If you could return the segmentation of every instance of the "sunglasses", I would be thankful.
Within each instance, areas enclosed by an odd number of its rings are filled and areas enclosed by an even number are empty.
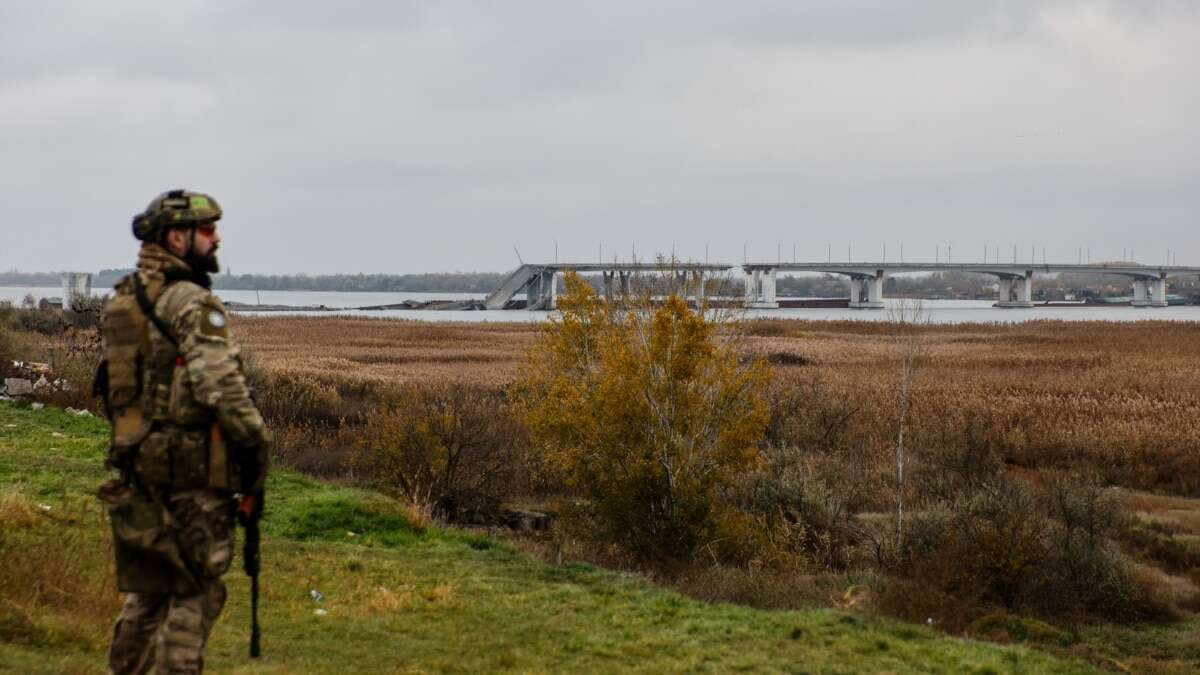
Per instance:
[[[194,227],[199,232],[207,236],[211,236],[216,230],[216,222],[210,223],[199,224]]]

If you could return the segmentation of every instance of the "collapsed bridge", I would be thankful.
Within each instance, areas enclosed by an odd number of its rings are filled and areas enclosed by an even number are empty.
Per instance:
[[[631,277],[641,274],[669,274],[689,276],[698,282],[701,295],[708,279],[740,269],[745,279],[744,305],[756,309],[779,308],[775,282],[780,272],[807,272],[833,274],[849,277],[851,287],[849,307],[857,309],[883,309],[884,282],[888,276],[902,273],[955,271],[990,275],[998,278],[999,300],[996,306],[1003,308],[1033,307],[1032,284],[1035,274],[1087,273],[1125,276],[1131,281],[1134,307],[1167,307],[1167,277],[1200,275],[1200,267],[1139,265],[1130,263],[1078,264],[850,262],[846,263],[750,262],[741,264],[666,262],[642,263],[593,263],[521,264],[484,301],[485,308],[497,310],[522,306],[528,309],[549,310],[555,307],[558,277],[568,271],[603,274],[605,290],[628,291]],[[514,298],[522,292],[527,296],[523,305]]]

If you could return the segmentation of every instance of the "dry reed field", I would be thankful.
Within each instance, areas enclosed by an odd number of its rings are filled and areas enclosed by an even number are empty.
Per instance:
[[[474,324],[403,321],[367,318],[311,318],[307,317],[249,318],[236,319],[235,330],[243,345],[248,347],[260,365],[272,372],[293,377],[307,377],[326,384],[351,388],[369,385],[392,385],[412,382],[451,381],[503,386],[515,377],[525,350],[534,338],[534,328],[525,324]]]
[[[936,450],[973,443],[998,453],[1008,464],[1023,467],[1084,467],[1099,471],[1114,483],[1195,496],[1200,493],[1200,325],[1172,322],[1046,322],[1015,324],[928,325],[917,328],[919,355],[913,387],[911,421],[914,447]],[[234,328],[258,365],[277,382],[291,382],[309,395],[314,387],[348,410],[348,401],[384,397],[392,385],[448,382],[500,387],[515,379],[539,326],[524,324],[414,322],[363,318],[241,318]],[[822,415],[828,434],[885,456],[894,438],[899,378],[906,345],[888,322],[809,322],[790,320],[756,320],[745,323],[744,350],[774,363],[777,383],[799,391],[801,415]]]

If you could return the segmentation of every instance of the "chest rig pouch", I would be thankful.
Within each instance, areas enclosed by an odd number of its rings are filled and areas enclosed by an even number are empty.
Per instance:
[[[110,467],[121,470],[124,476],[130,468],[138,447],[151,430],[151,423],[143,413],[142,398],[144,383],[145,356],[150,350],[147,319],[137,300],[137,288],[142,286],[136,272],[122,279],[116,287],[116,293],[107,303],[102,314],[101,325],[104,341],[103,357],[95,379],[94,394],[101,398],[111,425],[111,437],[106,464]]]
[[[102,316],[104,339],[103,360],[97,373],[95,393],[102,398],[112,429],[107,465],[121,471],[121,482],[177,490],[205,488],[229,489],[236,479],[230,476],[227,451],[217,425],[209,419],[181,425],[172,413],[180,408],[178,398],[191,395],[186,368],[175,336],[155,311],[155,303],[176,279],[147,279],[135,272],[120,281]],[[154,325],[161,339],[151,337],[150,324]]]

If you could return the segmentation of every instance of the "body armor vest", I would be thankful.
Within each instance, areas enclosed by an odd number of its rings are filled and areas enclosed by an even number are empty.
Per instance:
[[[120,471],[124,481],[143,487],[157,487],[178,490],[203,488],[238,490],[237,463],[229,462],[227,448],[213,416],[192,402],[186,364],[172,329],[156,314],[155,305],[170,285],[181,279],[134,272],[118,281],[115,295],[107,302],[101,320],[104,341],[103,358],[96,379],[96,394],[102,398],[112,428],[106,465]]]

